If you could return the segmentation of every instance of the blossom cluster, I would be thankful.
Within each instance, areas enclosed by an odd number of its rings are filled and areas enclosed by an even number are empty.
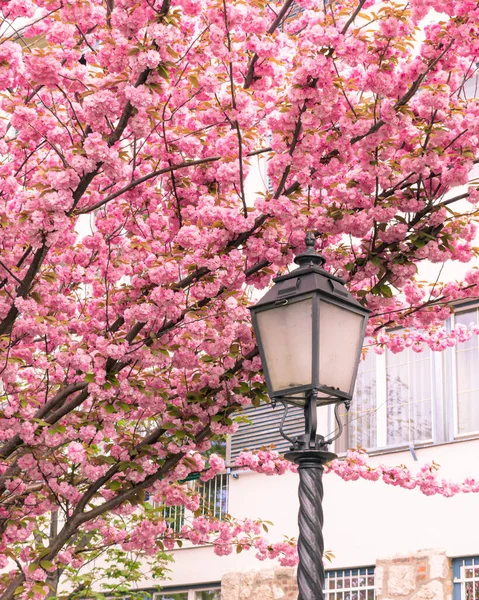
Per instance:
[[[224,468],[217,449],[241,422],[243,408],[268,400],[247,306],[292,264],[293,255],[304,248],[305,231],[314,231],[329,271],[343,278],[350,291],[372,312],[367,335],[377,350],[441,350],[477,335],[477,325],[446,330],[443,325],[458,301],[478,298],[476,215],[479,196],[474,171],[479,151],[479,104],[474,90],[479,54],[479,8],[474,0],[422,0],[317,2],[298,0],[299,11],[281,10],[272,3],[241,0],[0,0],[0,189],[0,563],[1,600],[40,600],[48,594],[48,574],[59,566],[67,578],[106,547],[152,555],[176,545],[166,514],[175,505],[197,513],[200,498],[188,483],[198,471],[204,483]],[[192,542],[215,538],[219,553],[254,545],[259,557],[276,557],[287,564],[294,559],[294,544],[262,542],[253,525],[221,524],[206,514],[184,533]],[[360,454],[330,467],[346,478],[370,477],[448,495],[458,488],[435,479],[429,471],[413,476],[400,469],[369,468]],[[241,456],[238,466],[283,474],[290,465],[269,452]],[[422,265],[468,265],[461,281],[421,281]],[[475,482],[459,484],[459,491],[476,490]]]
[[[439,465],[435,463],[425,464],[415,473],[405,465],[391,466],[382,464],[375,466],[369,464],[368,455],[363,449],[350,449],[344,458],[334,460],[325,467],[325,473],[334,473],[345,481],[356,481],[360,479],[371,481],[382,481],[386,484],[411,490],[417,489],[426,496],[438,494],[448,498],[461,493],[479,493],[479,480],[468,477],[462,482],[453,482],[439,477]],[[254,452],[245,452],[235,459],[235,467],[244,468],[267,475],[281,474],[288,470],[293,471],[297,470],[296,466],[282,457],[279,453],[273,450]]]

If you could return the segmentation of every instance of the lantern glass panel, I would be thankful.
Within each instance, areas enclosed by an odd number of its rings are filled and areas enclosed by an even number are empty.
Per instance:
[[[338,389],[350,395],[356,368],[358,363],[363,341],[363,326],[365,317],[344,307],[323,301],[320,302],[319,352],[319,383],[330,388]]]
[[[257,319],[260,341],[262,345],[266,364],[262,366],[268,370],[272,393],[295,387],[311,385],[312,381],[312,297],[303,300],[292,302],[266,310],[257,312]]]

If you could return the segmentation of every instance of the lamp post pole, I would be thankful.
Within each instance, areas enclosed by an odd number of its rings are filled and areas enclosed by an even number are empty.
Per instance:
[[[298,600],[324,600],[324,591],[325,572],[323,562],[324,543],[322,530],[324,521],[322,505],[323,495],[323,489],[322,478],[325,464],[335,459],[336,455],[326,450],[327,446],[323,437],[316,434],[317,418],[317,407],[316,403],[317,391],[313,390],[307,399],[305,407],[305,434],[295,441],[293,450],[285,454],[285,458],[298,465],[299,477],[299,509],[298,520],[299,530],[298,547],[299,561],[297,577],[299,591]]]
[[[299,561],[298,574],[299,600],[324,600],[324,584],[325,574],[322,559],[324,547],[322,531],[323,521],[322,501],[323,497],[322,477],[325,464],[335,459],[336,455],[328,451],[328,446],[340,436],[343,428],[338,409],[342,403],[348,408],[352,397],[369,313],[347,290],[342,280],[323,269],[325,258],[315,252],[315,234],[308,232],[305,241],[306,249],[294,259],[299,268],[274,279],[274,285],[256,305],[250,307],[253,324],[269,395],[274,406],[279,400],[285,408],[280,427],[280,434],[291,443],[290,452],[284,454],[286,458],[299,466],[299,538],[298,543]],[[335,434],[326,439],[317,433],[317,407],[335,404],[334,412],[338,427]],[[293,439],[284,430],[289,405],[304,406],[305,433]]]

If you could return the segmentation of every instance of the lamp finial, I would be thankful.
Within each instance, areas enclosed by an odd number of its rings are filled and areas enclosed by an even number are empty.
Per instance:
[[[305,238],[306,250],[294,258],[294,262],[301,267],[311,266],[318,266],[320,267],[326,262],[324,257],[315,251],[316,236],[312,231],[308,231]]]

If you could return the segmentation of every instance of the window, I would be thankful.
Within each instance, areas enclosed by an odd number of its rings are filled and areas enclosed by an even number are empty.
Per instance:
[[[355,395],[348,414],[343,413],[341,419],[346,425],[346,429],[342,437],[339,441],[340,450],[344,451],[351,447],[356,447],[373,448],[377,446],[377,413],[376,368],[376,357],[375,353],[370,351],[358,369],[355,391]]]
[[[470,339],[457,345],[455,355],[455,384],[456,406],[456,434],[479,433],[479,412],[477,408],[477,399],[479,395],[479,336],[473,335]],[[455,314],[455,325],[463,325],[469,328],[473,324],[479,324],[479,307]]]
[[[374,566],[367,568],[361,568],[331,571],[327,571],[325,575],[325,600],[375,600],[374,575]]]
[[[479,557],[472,557],[470,558],[457,558],[452,560],[453,578],[453,600],[479,600]]]
[[[359,367],[354,395],[349,412],[342,411],[341,417],[344,428],[342,435],[335,443],[335,452],[344,452],[349,448],[361,447],[367,450],[408,447],[424,444],[442,443],[466,436],[479,435],[479,411],[477,405],[479,398],[479,335],[473,334],[470,339],[442,352],[436,352],[429,349],[426,344],[420,353],[408,348],[397,354],[387,350],[380,356],[371,348]],[[269,405],[262,405],[258,408],[247,408],[244,413],[251,423],[247,424],[242,423],[231,440],[230,453],[231,461],[244,449],[254,450],[272,445],[280,452],[286,452],[291,444],[278,433],[284,410],[279,406],[273,411]],[[479,326],[479,304],[471,304],[457,307],[454,315],[446,324],[446,328]],[[302,433],[304,420],[301,407],[290,407],[288,417],[285,422],[285,432],[292,438]],[[330,407],[330,432],[335,430],[333,415]]]
[[[476,63],[473,68],[472,65],[467,73],[468,79],[465,81],[464,86],[459,95],[460,99],[468,100],[477,98],[479,94],[478,79],[478,71],[479,63]]]
[[[367,449],[414,444],[433,441],[433,404],[434,374],[439,370],[435,367],[433,353],[428,347],[419,354],[409,348],[398,354],[387,351],[382,355],[377,355],[371,348],[359,367],[354,396],[349,413],[343,413],[342,418],[346,426],[336,449],[344,452],[347,448],[360,446]]]
[[[229,473],[222,473],[210,480],[205,482],[198,479],[187,482],[190,489],[200,494],[200,510],[203,515],[208,515],[221,520],[227,512],[228,508]],[[192,518],[192,514],[187,511],[184,506],[165,506],[163,513],[165,518],[171,528],[175,531],[180,531],[183,526],[188,520]],[[203,597],[198,597],[198,600],[210,600],[208,596]],[[173,597],[172,600],[182,600],[181,595],[178,599]],[[216,599],[213,595],[211,599]]]
[[[221,589],[219,584],[214,584],[207,587],[197,587],[189,589],[177,590],[163,590],[159,593],[155,593],[153,596],[153,600],[221,600]]]
[[[387,351],[386,356],[386,417],[387,421],[386,446],[424,441],[432,439],[432,369],[431,350],[426,348],[418,354],[409,348],[397,354]]]

